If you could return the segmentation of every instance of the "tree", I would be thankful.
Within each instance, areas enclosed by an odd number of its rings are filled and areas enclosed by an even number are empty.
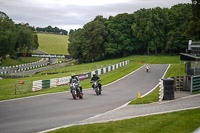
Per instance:
[[[185,51],[187,48],[188,40],[190,40],[188,36],[185,34],[184,34],[187,28],[189,21],[189,16],[191,16],[191,5],[189,4],[180,4],[173,6],[169,11],[169,20],[168,27],[167,40],[165,49],[167,53],[176,53],[185,52]]]
[[[149,54],[150,52],[150,42],[152,38],[152,30],[153,26],[152,19],[152,14],[151,9],[142,9],[140,10],[135,12],[134,15],[134,20],[135,20],[133,24],[132,23],[132,28],[133,36],[138,40],[136,41],[140,44],[140,48],[141,52],[146,50],[146,53]]]
[[[14,50],[17,38],[15,26],[13,21],[10,19],[9,18],[5,13],[1,12],[0,13],[0,61],[6,57],[7,55],[14,54],[15,52],[15,50]]]
[[[34,39],[33,37],[34,42],[33,49],[38,49],[39,45],[38,41],[38,37],[36,33],[33,34]]]
[[[97,16],[94,20],[84,25],[85,26],[81,29],[75,30],[70,30],[69,35],[69,40],[70,42],[68,48],[70,54],[72,54],[73,58],[78,59],[79,59],[79,62],[91,62],[94,60],[98,60],[103,59],[105,55],[104,44],[107,34],[107,30],[105,24],[106,19],[101,16]]]
[[[33,32],[29,27],[26,26],[28,25],[24,25],[20,24],[18,25],[17,26],[17,42],[15,48],[15,49],[21,53],[26,53],[32,50],[36,47],[35,44],[35,42],[33,42],[37,40],[34,40]]]
[[[114,17],[110,17],[108,21],[107,22],[107,26],[109,33],[107,37],[107,40],[105,44],[105,50],[107,57],[119,55],[117,56],[126,56],[133,52],[134,47],[133,46],[133,41],[131,27],[132,24],[134,19],[133,20],[133,15],[125,13],[123,14],[118,14],[118,15]]]
[[[194,37],[195,40],[200,41],[200,0],[192,0],[192,14],[190,18],[190,20],[186,33],[188,35],[192,38]]]
[[[158,7],[151,9],[152,13],[152,21],[151,34],[151,38],[149,44],[149,46],[151,53],[157,54],[160,53],[165,53],[164,50],[166,39],[167,31],[168,27],[167,29],[167,23],[169,22],[168,17],[168,9],[162,9]]]
[[[107,31],[106,26],[105,28],[105,23],[106,19],[101,16],[97,16],[94,20],[89,23],[85,24],[83,30],[84,28],[84,38],[82,47],[83,49],[82,53],[86,60],[84,61],[89,62],[93,60],[99,60],[104,58],[104,43],[108,32]]]
[[[109,58],[119,56],[126,56],[132,54],[158,54],[169,53],[176,54],[182,52],[187,48],[188,36],[184,34],[188,24],[188,20],[191,13],[191,4],[180,4],[174,6],[170,9],[164,8],[162,9],[158,7],[150,9],[142,9],[135,12],[131,14],[123,13],[125,14],[119,14],[115,16],[110,16],[108,20],[103,18],[102,16],[98,16],[92,21],[84,25],[84,27],[78,31],[70,30],[70,46],[69,50],[80,60],[84,62],[91,62],[92,59],[97,60],[105,58]]]
[[[59,27],[54,27],[54,28],[51,26],[50,26],[43,28],[37,27],[36,30],[38,32],[45,32],[57,34],[68,35],[68,31],[61,29],[57,28]]]
[[[83,29],[79,29],[77,30],[71,30],[69,34],[69,39],[68,50],[70,54],[74,59],[78,59],[80,63],[84,62],[85,61],[85,57],[83,57],[82,52],[82,46],[84,38]]]

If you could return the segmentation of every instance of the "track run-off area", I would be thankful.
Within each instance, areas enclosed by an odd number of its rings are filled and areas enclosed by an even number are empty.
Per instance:
[[[58,127],[65,125],[76,123],[97,115],[101,114],[119,107],[132,100],[137,98],[139,91],[142,96],[150,91],[157,85],[159,81],[163,76],[167,69],[169,65],[165,64],[150,64],[150,71],[147,73],[144,66],[141,67],[135,71],[128,75],[108,85],[104,85],[102,88],[102,95],[98,96],[95,93],[93,89],[87,89],[83,90],[84,95],[84,99],[73,100],[70,91],[65,92],[35,96],[13,100],[1,101],[0,104],[0,132],[5,133],[33,133],[42,131]]]

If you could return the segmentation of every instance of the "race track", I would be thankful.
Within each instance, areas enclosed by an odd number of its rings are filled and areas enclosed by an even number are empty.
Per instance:
[[[102,95],[100,96],[95,95],[95,92],[91,89],[84,90],[84,99],[80,100],[73,100],[70,92],[66,92],[39,96],[22,99],[6,101],[0,102],[0,133],[32,133],[41,131],[56,127],[75,123],[93,116],[109,111],[118,107],[126,103],[131,100],[135,99],[138,95],[138,90],[142,95],[148,92],[158,84],[160,78],[162,77],[168,66],[164,64],[156,64],[154,65],[150,65],[150,72],[145,72],[145,68],[142,67],[133,73],[112,84],[103,87]]]

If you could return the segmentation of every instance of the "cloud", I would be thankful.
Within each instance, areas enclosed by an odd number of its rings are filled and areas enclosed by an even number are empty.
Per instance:
[[[4,12],[12,19],[17,23],[24,22],[36,27],[45,27],[49,25],[54,26],[68,30],[70,29],[81,28],[83,25],[92,20],[98,15],[102,15],[104,17],[114,16],[120,13],[131,13],[142,8],[165,7],[169,8],[174,5],[180,3],[191,3],[191,0],[134,0],[79,0],[32,0],[34,1],[26,0],[0,0],[0,10]]]

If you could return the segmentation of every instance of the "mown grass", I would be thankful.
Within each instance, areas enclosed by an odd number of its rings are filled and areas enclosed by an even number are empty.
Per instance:
[[[70,54],[68,52],[68,36],[64,35],[49,34],[43,33],[38,33],[39,48],[38,49],[49,54],[61,54],[66,55]]]
[[[39,74],[32,77],[16,79],[6,79],[0,80],[0,100],[4,100],[9,99],[24,97],[36,95],[49,93],[58,92],[69,90],[69,86],[61,86],[53,88],[45,89],[41,91],[37,92],[32,92],[24,94],[19,94],[15,95],[14,91],[15,87],[15,82],[18,80],[30,80],[32,82],[36,80],[41,80],[57,78],[69,76],[73,73],[78,74],[80,74],[84,72],[89,72],[97,69],[97,68],[102,66],[102,67],[110,65],[117,63],[121,61],[130,60],[130,64],[126,66],[114,71],[101,75],[100,76],[102,85],[104,85],[114,81],[124,76],[142,66],[141,61],[145,63],[147,60],[152,62],[150,63],[159,64],[164,63],[163,58],[164,58],[166,62],[165,63],[173,63],[177,62],[179,57],[177,56],[168,56],[161,58],[158,56],[130,56],[128,57],[115,59],[107,60],[91,63],[69,66],[53,70],[52,71],[66,71],[68,72],[64,73],[49,75],[41,75]],[[90,79],[81,82],[81,86],[82,85],[84,89],[89,88],[91,88],[91,84],[89,82]],[[169,58],[174,58],[168,62]],[[30,89],[32,89],[32,85],[31,83],[31,87]],[[144,57],[148,57],[147,59]]]
[[[35,62],[40,60],[40,58],[26,57],[20,57],[19,59],[15,60],[16,59],[6,58],[6,59],[2,61],[2,66],[11,66],[23,64],[34,62]]]
[[[141,98],[138,98],[130,102],[129,105],[134,104],[146,104],[154,102],[157,102],[159,99],[159,89],[161,88],[157,87],[159,88],[156,88],[153,92],[146,96]]]
[[[53,131],[49,132],[52,133],[76,133],[77,131],[80,133],[170,133],[190,133],[195,130],[200,126],[200,109],[195,109],[191,110],[188,110],[170,113],[141,117],[130,119],[123,120],[112,122],[101,123],[84,125],[78,126],[74,126]]]

